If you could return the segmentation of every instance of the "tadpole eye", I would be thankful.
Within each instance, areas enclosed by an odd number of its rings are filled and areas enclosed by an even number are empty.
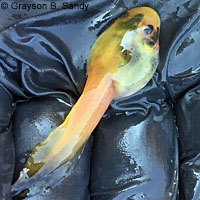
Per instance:
[[[146,35],[150,35],[154,29],[155,28],[151,25],[147,25],[144,30],[144,31]]]

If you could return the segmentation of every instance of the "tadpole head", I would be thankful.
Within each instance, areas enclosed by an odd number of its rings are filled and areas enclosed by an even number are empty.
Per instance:
[[[127,13],[119,18],[105,31],[101,34],[92,47],[87,64],[87,71],[89,76],[93,76],[96,80],[101,79],[101,77],[108,73],[112,73],[112,77],[116,90],[116,99],[130,95],[138,91],[146,85],[152,77],[158,65],[159,59],[159,44],[160,22],[160,18],[156,11],[148,7],[138,7],[127,11]]]

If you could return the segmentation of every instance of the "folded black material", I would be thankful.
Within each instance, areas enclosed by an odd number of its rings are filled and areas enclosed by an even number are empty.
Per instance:
[[[10,184],[12,180],[14,167],[14,148],[12,131],[12,127],[11,118],[13,110],[13,105],[12,107],[13,100],[11,96],[7,90],[0,83],[0,199],[7,199],[11,198],[10,189]]]
[[[195,200],[199,199],[200,194],[199,177],[199,171],[200,167],[199,162],[200,145],[199,138],[199,124],[198,120],[200,115],[200,107],[199,103],[200,97],[199,75],[200,71],[200,58],[199,56],[200,48],[199,44],[200,40],[200,12],[197,13],[183,29],[180,33],[175,39],[170,49],[167,61],[168,69],[168,76],[169,90],[174,101],[178,102],[175,106],[179,134],[180,166],[179,193],[181,200]]]
[[[11,95],[7,89],[2,85],[0,83],[0,95],[1,99],[0,104],[0,135],[7,127],[8,129],[10,122],[11,124],[11,119],[14,108],[12,104],[13,104],[13,100]]]
[[[12,130],[12,126],[6,129],[8,130],[1,131],[0,136],[0,178],[0,199],[4,200],[5,199],[11,199],[11,189],[10,187],[12,180],[14,168],[14,162],[15,156],[13,139]]]
[[[83,89],[86,79],[86,62],[92,45],[96,39],[120,14],[128,9],[138,6],[149,6],[157,10],[160,15],[162,25],[160,39],[160,64],[156,73],[147,86],[132,96],[112,102],[110,107],[99,125],[95,134],[92,150],[90,186],[90,194],[88,193],[90,146],[90,141],[73,173],[67,177],[47,194],[37,194],[25,199],[90,199],[104,199],[176,199],[177,183],[177,171],[178,147],[173,112],[169,101],[183,92],[194,84],[198,84],[198,71],[196,67],[188,72],[191,77],[186,83],[184,77],[173,76],[179,73],[179,69],[175,65],[183,66],[186,72],[191,68],[188,60],[176,57],[176,50],[170,49],[170,44],[175,34],[178,39],[180,30],[187,38],[190,34],[186,29],[195,29],[198,13],[193,17],[200,4],[198,0],[187,1],[163,0],[147,1],[111,0],[91,1],[85,1],[89,6],[88,11],[77,10],[62,10],[28,19],[1,31],[0,36],[0,85],[1,98],[0,103],[0,118],[4,132],[0,136],[0,147],[4,151],[0,151],[0,160],[1,166],[6,172],[0,182],[3,187],[2,198],[9,199],[9,194],[14,162],[12,139],[11,131],[5,132],[14,119],[13,128],[16,152],[14,180],[16,178],[34,144],[43,140],[54,127],[61,123],[64,118],[60,116],[59,112],[67,114],[72,104],[77,100]],[[187,40],[183,51],[178,54],[183,57],[185,50],[196,52],[196,47],[191,49],[199,40],[197,34],[194,44]],[[17,102],[14,117],[10,120],[12,112],[12,101]],[[190,23],[184,29],[183,25],[190,19]],[[198,64],[198,60],[191,60],[192,64]],[[180,89],[176,89],[178,84],[183,84]],[[177,39],[172,44],[176,48]],[[171,53],[167,57],[169,48]],[[28,16],[34,16],[33,12]],[[62,99],[61,103],[57,98]],[[8,24],[12,23],[8,19]],[[53,113],[57,113],[54,118]],[[18,199],[23,197],[14,197]]]
[[[90,184],[90,191],[91,199],[97,200],[118,199],[175,199],[177,191],[178,171],[178,159],[177,155],[178,151],[177,147],[177,133],[172,110],[169,105],[160,102],[155,105],[151,105],[150,109],[151,111],[145,117],[139,113],[126,113],[102,120],[95,132],[94,137],[94,141],[92,149],[91,177]]]
[[[31,153],[33,146],[46,139],[49,133],[63,122],[66,116],[73,105],[75,101],[68,95],[58,95],[56,94],[38,98],[34,98],[27,102],[22,102],[17,104],[17,108],[13,117],[13,129],[16,152],[15,166],[14,181],[18,178],[20,172],[24,166],[28,155]],[[62,200],[63,198],[72,199],[89,199],[88,185],[89,181],[90,167],[89,169],[90,161],[90,155],[91,139],[87,144],[82,154],[81,158],[76,165],[72,172],[69,173],[64,180],[59,183],[56,187],[52,187],[49,194],[48,189],[44,191],[41,188],[41,192],[35,196],[26,199],[51,199]],[[13,199],[20,199],[27,195],[18,195]]]
[[[49,95],[42,97],[38,98],[34,98],[26,102],[21,102],[17,103],[17,108],[13,116],[13,130],[15,145],[17,147],[15,151],[16,155],[15,168],[15,175],[14,180],[16,180],[19,175],[19,173],[22,169],[24,167],[27,156],[31,153],[34,146],[42,141],[46,139],[49,133],[63,122],[69,111],[73,105],[75,101],[74,99],[67,95]]]
[[[200,193],[199,177],[200,175],[200,144],[199,135],[200,125],[199,121],[200,105],[200,87],[199,85],[194,88],[188,91],[180,100],[176,108],[177,119],[179,131],[180,143],[180,199],[190,199],[195,200],[199,199]]]
[[[200,36],[199,32],[200,26],[200,12],[198,11],[191,19],[182,29],[178,35],[175,38],[170,48],[166,62],[167,74],[167,80],[169,87],[169,91],[173,100],[184,94],[187,90],[195,85],[199,84],[200,78],[199,73],[200,75],[200,65],[199,67],[200,59],[199,55],[200,47],[199,45],[200,41]]]

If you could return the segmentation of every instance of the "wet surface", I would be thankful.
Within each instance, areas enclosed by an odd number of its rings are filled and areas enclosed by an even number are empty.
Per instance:
[[[1,153],[0,158],[0,199],[7,199],[11,198],[10,189],[10,184],[12,179],[14,168],[14,146],[12,134],[12,123],[10,122],[12,115],[13,109],[13,105],[12,107],[13,100],[6,89],[1,85],[0,86],[0,95],[1,99],[0,104],[0,149]]]
[[[200,12],[198,12],[190,21],[186,26],[184,26],[181,32],[175,39],[169,51],[168,57],[166,62],[167,68],[167,77],[169,85],[169,90],[173,99],[175,99],[180,95],[184,93],[187,89],[195,85],[197,85],[200,79],[199,77],[200,69],[200,64],[199,53],[200,49],[199,45],[200,41]]]
[[[17,108],[13,117],[13,129],[14,139],[16,151],[15,152],[15,166],[14,177],[13,181],[16,180],[26,161],[28,156],[31,152],[34,146],[45,139],[51,131],[63,122],[65,118],[72,106],[74,101],[70,96],[64,95],[52,95],[48,96],[29,100],[29,102],[22,102],[17,104]],[[87,186],[89,181],[89,173],[90,155],[91,139],[86,146],[80,160],[78,162],[74,169],[69,172],[65,174],[65,179],[61,178],[57,184],[55,189],[55,183],[50,186],[48,182],[48,187],[44,188],[39,184],[29,189],[31,190],[26,192],[25,199],[55,199],[62,200],[63,196],[69,199],[78,199],[81,197],[84,199],[89,199]],[[65,168],[60,170],[56,176],[63,176],[66,166],[64,166]],[[21,199],[25,195],[16,195],[15,199]],[[55,179],[55,174],[51,175],[51,179]],[[32,195],[39,193],[36,197],[31,197]]]
[[[158,104],[156,109],[152,104],[151,110],[145,117],[138,113],[128,115],[126,114],[121,114],[107,119],[103,119],[96,130],[94,136],[94,141],[92,149],[91,177],[90,184],[90,189],[91,199],[164,199],[174,199],[177,189],[178,171],[177,148],[177,138],[172,109],[165,103]]]
[[[145,86],[152,77],[158,65],[159,55],[159,43],[160,19],[158,15],[153,9],[146,7],[142,7],[129,10],[126,17],[124,16],[117,19],[107,30],[102,33],[93,46],[90,52],[87,69],[88,78],[82,94],[78,101],[73,107],[63,124],[51,132],[47,138],[43,139],[45,141],[32,147],[32,152],[28,159],[24,168],[14,186],[13,190],[17,191],[32,187],[35,183],[39,184],[40,180],[54,172],[59,167],[61,167],[63,162],[68,163],[66,167],[66,171],[70,169],[75,163],[71,160],[85,143],[100,120],[113,99],[127,96],[136,92]],[[127,59],[125,51],[130,51],[131,60]]]
[[[0,30],[2,30],[7,27],[25,19],[35,16],[52,11],[50,5],[52,4],[50,4],[51,0],[45,0],[41,1],[33,0],[31,2],[27,0],[18,0],[17,2],[10,0],[6,1],[8,4],[8,8],[6,9],[2,9],[1,7],[0,18]],[[38,3],[42,5],[42,4],[46,4],[49,5],[47,8],[43,9],[44,7],[41,6],[41,9],[32,9],[28,8],[28,6],[26,6],[26,9],[22,9],[22,5],[25,4],[29,4],[30,6],[30,2],[32,4],[36,4]],[[58,5],[58,10],[61,6],[62,5]],[[2,1],[0,1],[0,4],[4,2]],[[60,3],[63,2],[65,1],[60,1]]]
[[[14,161],[15,157],[14,152],[14,147],[12,131],[12,127],[11,125],[8,129],[0,133],[0,149],[1,153],[0,160],[0,198],[3,199],[11,199],[11,190],[10,186],[12,179],[14,168]]]
[[[0,92],[1,96],[0,109],[0,131],[4,131],[10,124],[10,119],[11,121],[12,114],[14,110],[13,103],[12,105],[13,101],[12,96],[10,95],[8,90],[6,90],[6,88],[2,85],[0,83]]]
[[[66,95],[60,95],[54,96],[56,95],[47,97],[42,97],[39,99],[32,99],[28,102],[22,102],[17,104],[17,108],[15,111],[13,118],[13,126],[14,132],[13,130],[15,145],[17,147],[15,152],[16,154],[15,176],[14,179],[15,181],[25,164],[27,157],[31,152],[34,146],[40,142],[45,140],[50,132],[62,123],[73,105],[73,103],[75,100]],[[23,136],[26,135],[26,137]]]
[[[180,145],[180,199],[188,199],[195,200],[199,199],[200,191],[199,179],[200,175],[199,171],[200,169],[200,149],[199,132],[200,126],[199,122],[200,104],[200,86],[196,86],[196,87],[188,91],[180,100],[176,108],[176,112],[179,131]]]
[[[15,100],[21,100],[52,94],[67,94],[73,99],[77,99],[80,95],[86,80],[86,63],[90,49],[97,37],[126,9],[142,5],[149,6],[157,10],[161,18],[160,53],[160,64],[153,78],[146,87],[130,97],[114,101],[98,127],[93,145],[90,188],[92,199],[126,199],[160,199],[175,199],[175,194],[177,182],[177,165],[176,161],[178,157],[176,141],[176,132],[174,128],[174,117],[170,105],[163,103],[169,101],[169,96],[176,100],[184,92],[198,83],[199,70],[199,60],[197,54],[198,50],[199,34],[197,17],[191,18],[198,8],[200,4],[199,0],[185,1],[166,0],[162,1],[119,0],[117,1],[84,1],[90,5],[87,12],[72,9],[69,13],[64,10],[26,20],[1,32],[0,37],[0,82],[12,95]],[[190,145],[188,149],[181,145],[180,152],[192,151],[188,159],[193,159],[192,169],[184,160],[188,160],[181,153],[181,179],[186,181],[180,181],[182,187],[180,199],[189,199],[193,196],[198,195],[198,164],[194,162],[198,160],[198,143],[196,139],[195,147],[193,150],[193,144],[184,137],[180,136],[180,143]],[[80,183],[87,186],[88,170],[84,176],[80,175],[84,169],[88,169],[88,162],[84,161],[78,172],[78,178],[66,178],[64,185],[57,186],[52,192],[53,196],[62,199],[66,196],[65,189]],[[43,140],[51,126],[56,126],[60,121],[62,117],[54,118],[47,115],[47,121],[32,121],[29,125],[37,136],[31,136],[35,142]],[[10,165],[10,170],[4,179],[11,180],[14,158],[12,153],[14,148],[10,142],[12,139],[11,132],[5,137],[0,139],[2,149],[11,155],[2,166]],[[19,146],[16,146],[16,152],[30,151],[33,145],[31,140],[27,140],[27,134],[21,131]],[[28,16],[17,13],[8,13],[13,16],[10,21],[5,20],[1,27],[5,27]],[[194,109],[195,115],[191,115],[187,120],[198,120],[198,109]],[[31,104],[36,106],[39,118],[40,108],[40,101],[37,106],[35,99]],[[47,196],[43,197],[41,195],[32,199],[53,199]],[[21,167],[21,157],[15,161],[17,166]],[[171,53],[165,65],[165,61],[169,48]],[[26,118],[25,114],[18,109],[17,113]],[[9,106],[9,101],[5,100],[3,107]],[[188,53],[193,59],[184,59]],[[8,182],[4,192],[9,193]],[[179,128],[187,123],[182,124],[182,118],[179,122]],[[37,15],[38,13],[31,12],[29,16]],[[71,183],[75,179],[77,183],[69,184],[68,179]],[[8,124],[9,116],[3,124]],[[38,127],[43,131],[38,135]],[[190,19],[189,25],[183,26]],[[191,32],[186,31],[191,26]],[[27,106],[21,106],[22,111]],[[7,15],[4,11],[0,15]],[[138,141],[135,144],[129,141]],[[155,176],[160,177],[155,181]],[[53,99],[49,103],[55,103]],[[174,48],[170,49],[171,43]],[[74,193],[78,193],[78,188]],[[86,199],[81,193],[83,199]]]
[[[42,95],[50,92],[61,91],[73,92],[75,95],[79,96],[83,88],[86,79],[85,72],[85,64],[91,47],[99,34],[121,13],[125,10],[125,9],[110,1],[98,3],[94,1],[87,1],[90,5],[89,11],[82,13],[80,18],[80,11],[72,10],[69,14],[62,10],[57,12],[42,16],[33,21],[31,19],[21,23],[18,26],[9,28],[1,34],[1,49],[11,55],[24,62],[17,68],[22,72],[23,77],[22,82],[13,83],[9,88],[13,93],[16,93],[21,96],[23,91],[19,88],[21,84],[25,91],[34,95]],[[195,11],[198,7],[199,1],[193,1],[193,4],[184,2],[175,4],[175,1],[167,1],[160,4],[158,0],[153,2],[155,3],[143,2],[132,3],[124,1],[127,8],[144,5],[150,6],[156,9],[160,15],[162,24],[160,40],[160,60],[161,60],[158,72],[160,72],[155,75],[163,88],[166,76],[165,70],[162,70],[164,61],[166,56],[166,51],[169,47],[169,43],[175,34]],[[15,81],[17,76],[20,72],[16,75],[7,73],[6,74],[6,79],[1,81],[8,86],[7,80],[10,83]],[[188,7],[185,13],[181,18],[175,15],[177,10],[181,10],[182,7]],[[48,82],[49,79],[43,80],[42,77],[52,77],[51,74],[55,74],[54,79]],[[49,68],[49,66],[56,66],[56,71]],[[77,40],[68,40],[73,36]],[[80,47],[84,46],[84,51],[81,51]],[[168,7],[174,7],[170,10],[165,8]],[[164,34],[166,30],[171,34]],[[27,55],[23,53],[25,51],[30,53]],[[92,23],[95,28],[91,30]],[[88,36],[83,41],[84,35]],[[96,23],[101,23],[97,26],[95,26]],[[19,50],[23,47],[23,51]],[[55,82],[57,86],[55,89]],[[65,31],[70,29],[70,31]]]

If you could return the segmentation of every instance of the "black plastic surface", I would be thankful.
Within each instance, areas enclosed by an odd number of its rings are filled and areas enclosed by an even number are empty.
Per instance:
[[[89,4],[89,11],[73,10],[62,10],[31,18],[8,27],[23,18],[39,14],[33,11],[21,15],[20,19],[11,10],[8,16],[5,10],[0,12],[0,16],[5,16],[5,20],[1,17],[1,29],[8,28],[0,32],[0,84],[4,87],[0,87],[0,131],[0,161],[1,165],[0,182],[3,187],[2,194],[7,196],[2,198],[9,199],[9,193],[13,170],[15,165],[14,179],[16,178],[34,144],[44,139],[50,130],[62,122],[63,118],[58,112],[67,113],[70,108],[57,101],[57,97],[62,97],[64,102],[72,104],[77,100],[83,89],[86,78],[86,63],[91,46],[99,35],[122,13],[126,10],[137,6],[150,6],[159,12],[161,18],[160,53],[160,64],[153,78],[146,87],[130,97],[112,102],[110,107],[94,133],[94,140],[92,148],[91,166],[89,166],[90,148],[86,149],[73,174],[52,190],[50,195],[39,194],[29,199],[89,199],[91,194],[91,199],[150,199],[154,200],[161,199],[176,199],[178,179],[178,156],[177,133],[175,127],[175,115],[172,110],[171,99],[173,104],[177,97],[182,98],[182,94],[199,82],[199,75],[198,68],[199,64],[198,49],[199,34],[197,30],[199,1],[195,0],[175,1],[177,0],[133,1],[128,0],[120,1],[93,0],[84,2]],[[197,185],[194,179],[184,171],[184,163],[181,159],[181,163],[180,190],[180,199],[190,199],[193,189]],[[193,120],[197,123],[198,113],[194,107],[196,114],[185,121],[179,120],[179,127],[187,125],[188,121]],[[180,137],[180,144],[190,143],[192,151],[198,155],[200,150],[193,148],[193,140],[186,141],[184,137]],[[194,43],[187,39],[190,34],[187,27],[197,32],[197,36],[193,37]],[[13,121],[16,159],[13,154],[14,148],[12,141],[11,123]],[[17,101],[14,117],[10,120],[14,107],[12,103]],[[89,169],[91,173],[89,186],[90,196],[87,190],[89,175]],[[182,183],[190,179],[193,183],[189,185]],[[184,43],[181,51],[182,38],[188,44]],[[180,152],[185,151],[181,146]],[[184,196],[186,190],[190,191]],[[177,56],[178,48],[180,57]],[[187,112],[194,111],[190,108]],[[183,72],[183,76],[178,76]]]

